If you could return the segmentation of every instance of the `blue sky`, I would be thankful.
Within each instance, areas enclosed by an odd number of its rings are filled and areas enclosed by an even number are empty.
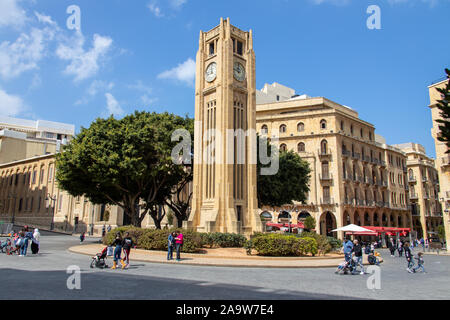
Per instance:
[[[279,82],[311,96],[321,96],[351,107],[359,112],[360,118],[375,125],[377,133],[383,135],[389,144],[415,142],[423,144],[431,156],[435,156],[434,145],[430,132],[432,125],[427,86],[444,75],[444,67],[450,67],[449,17],[450,0],[239,0],[147,0],[141,1],[107,0],[0,0],[0,114],[31,119],[43,119],[76,124],[77,129],[88,126],[95,119],[113,113],[119,117],[137,110],[194,114],[194,87],[195,57],[198,46],[199,30],[208,30],[218,25],[220,17],[230,17],[232,24],[244,30],[253,29],[257,68],[257,87],[262,88],[265,83]],[[370,30],[365,23],[370,15],[366,12],[369,5],[378,5],[381,11],[381,30]],[[78,5],[81,13],[81,31],[69,30],[66,22],[70,15],[66,11],[70,5]]]

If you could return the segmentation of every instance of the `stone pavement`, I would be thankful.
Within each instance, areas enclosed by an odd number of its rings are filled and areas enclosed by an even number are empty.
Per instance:
[[[336,267],[343,261],[344,256],[340,254],[333,254],[328,256],[312,257],[263,257],[252,255],[253,256],[231,255],[232,254],[225,255],[218,249],[208,250],[208,254],[192,254],[182,253],[180,262],[175,261],[177,260],[167,261],[167,252],[159,251],[152,251],[137,249],[132,249],[130,255],[130,259],[134,261],[188,265],[216,266],[225,267],[246,267],[277,268],[319,268]],[[102,251],[105,246],[101,244],[86,244],[69,248],[70,252],[92,256]],[[364,264],[367,264],[367,256],[364,254]]]

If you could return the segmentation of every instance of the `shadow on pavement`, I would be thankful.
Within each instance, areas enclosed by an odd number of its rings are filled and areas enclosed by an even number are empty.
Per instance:
[[[113,299],[176,300],[313,300],[347,300],[356,298],[303,292],[271,290],[250,286],[229,285],[198,281],[168,279],[159,277],[127,275],[125,270],[108,270],[97,272],[86,269],[82,270],[81,277],[81,290],[68,290],[66,283],[70,275],[63,271],[26,271],[10,269],[0,269],[2,277],[2,289],[0,293],[0,299],[13,299],[17,297],[28,300],[44,300]]]

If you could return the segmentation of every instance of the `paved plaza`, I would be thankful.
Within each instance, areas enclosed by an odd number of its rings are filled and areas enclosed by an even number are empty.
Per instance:
[[[391,258],[384,249],[382,253],[385,261],[381,267],[381,290],[368,290],[366,283],[369,275],[336,275],[333,268],[252,268],[200,266],[138,262],[132,262],[129,270],[102,270],[89,268],[90,257],[69,252],[68,248],[79,244],[78,238],[70,236],[43,233],[41,244],[42,252],[37,256],[29,255],[25,257],[0,255],[1,288],[0,299],[9,299],[19,296],[23,299],[137,299],[212,300],[253,299],[257,300],[324,299],[450,299],[450,256],[425,255],[425,265],[428,273],[408,274],[405,269],[406,265],[404,258]],[[81,290],[68,290],[66,284],[69,275],[65,270],[72,265],[81,267]],[[96,239],[87,239],[86,243],[94,243]]]

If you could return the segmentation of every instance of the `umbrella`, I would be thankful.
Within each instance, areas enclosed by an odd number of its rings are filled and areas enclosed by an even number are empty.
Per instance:
[[[336,229],[332,230],[334,232],[340,231],[349,232],[364,232],[371,233],[375,234],[375,232],[371,230],[365,228],[352,224]]]

